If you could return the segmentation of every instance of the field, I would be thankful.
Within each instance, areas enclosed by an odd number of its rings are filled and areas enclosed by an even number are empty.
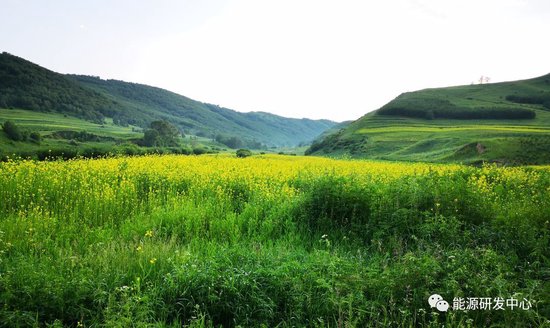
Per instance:
[[[123,127],[112,124],[112,120],[107,120],[107,124],[99,124],[68,116],[62,114],[35,112],[27,110],[15,109],[0,109],[0,123],[10,120],[22,129],[31,132],[38,132],[42,136],[42,140],[39,144],[31,142],[13,141],[8,138],[3,131],[0,131],[0,157],[17,155],[25,157],[30,156],[36,157],[36,153],[52,151],[54,155],[63,153],[66,154],[79,152],[83,154],[88,151],[102,152],[115,151],[117,144],[122,144],[133,138],[139,138],[143,136],[143,133],[137,132],[130,127]],[[77,142],[68,138],[55,137],[53,134],[63,132],[74,132],[84,131],[103,140],[97,141]]]
[[[238,159],[227,155],[183,156],[172,155],[61,161],[9,161],[0,164],[0,324],[7,327],[219,327],[367,327],[438,327],[523,326],[540,327],[550,325],[550,268],[549,263],[550,167],[499,168],[491,165],[478,168],[445,164],[414,164],[270,155]],[[460,299],[481,298],[517,300],[516,308],[507,303],[504,309],[460,309]],[[457,308],[444,313],[429,307],[428,298],[437,292],[452,306],[456,297]]]
[[[352,124],[350,128],[328,137],[320,146],[323,151],[333,156],[349,155],[353,157],[366,157],[374,159],[391,160],[445,162],[478,163],[482,161],[510,164],[543,164],[550,163],[550,113],[540,111],[536,121],[520,120],[452,120],[448,119],[428,120],[377,115],[373,113],[368,114],[360,120]]]
[[[179,140],[180,147],[139,147],[135,142],[143,137],[143,129],[135,126],[129,126],[125,127],[114,124],[112,119],[106,118],[105,123],[100,124],[57,113],[47,113],[18,109],[0,109],[0,125],[6,121],[12,121],[23,131],[40,133],[42,140],[38,143],[31,141],[11,141],[0,127],[0,161],[8,157],[25,157],[44,159],[44,157],[61,157],[65,158],[82,157],[95,157],[113,154],[131,155],[153,153],[190,153],[197,149],[203,149],[208,152],[217,152],[228,147],[209,138],[188,135]],[[84,138],[79,134],[84,132]]]
[[[67,130],[86,131],[100,136],[116,138],[136,138],[141,136],[141,133],[133,131],[131,127],[123,127],[112,123],[112,120],[106,120],[108,124],[99,124],[87,121],[74,117],[67,116],[62,114],[52,113],[34,112],[29,110],[15,109],[0,109],[0,120],[5,121],[10,120],[23,127],[40,132],[46,135],[53,132]]]

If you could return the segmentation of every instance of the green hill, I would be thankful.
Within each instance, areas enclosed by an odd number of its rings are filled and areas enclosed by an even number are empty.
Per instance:
[[[428,89],[403,94],[376,111],[367,114],[344,128],[317,141],[307,150],[307,154],[335,156],[346,156],[390,160],[475,163],[483,161],[511,164],[535,164],[550,163],[550,74],[535,79],[491,84],[475,85]]]
[[[326,120],[292,119],[266,113],[257,112],[243,113],[213,105],[199,102],[163,89],[138,84],[112,80],[103,80],[96,77],[58,74],[18,57],[4,52],[0,56],[0,110],[8,108],[31,110],[35,112],[58,113],[100,124],[109,122],[122,127],[130,125],[143,128],[153,121],[161,119],[167,120],[186,133],[212,138],[238,138],[248,144],[261,143],[271,146],[292,146],[311,141],[323,132],[337,123]]]
[[[85,88],[62,75],[46,69],[23,59],[4,52],[0,56],[0,108],[16,108],[44,112],[57,112],[99,123],[106,117],[112,116],[118,111],[117,104],[110,101],[105,97],[92,90]]]
[[[122,124],[128,123],[141,126],[155,119],[164,119],[173,123],[189,133],[213,137],[220,133],[227,136],[235,136],[248,140],[255,140],[273,146],[294,146],[304,142],[312,141],[315,137],[331,127],[337,123],[327,120],[293,119],[262,112],[242,113],[215,105],[199,102],[177,94],[162,89],[139,84],[113,80],[102,80],[96,77],[70,75],[70,77],[82,85],[103,95],[113,101],[124,106],[127,112],[132,112],[132,119],[127,119],[128,115],[115,115],[114,119]]]

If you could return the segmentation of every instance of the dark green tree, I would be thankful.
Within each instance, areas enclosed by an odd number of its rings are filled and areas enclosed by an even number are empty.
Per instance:
[[[154,121],[150,123],[150,128],[145,131],[142,143],[144,146],[153,147],[171,147],[178,146],[179,144],[178,140],[181,134],[177,127],[168,122],[163,120],[162,121]]]
[[[218,142],[227,146],[228,147],[235,149],[241,148],[241,147],[245,146],[242,140],[239,138],[235,136],[226,136],[219,134],[218,134],[215,139]]]
[[[161,144],[160,136],[157,130],[151,129],[149,129],[145,131],[143,139],[143,145],[149,147],[153,147],[160,146]]]
[[[177,127],[168,122],[163,120],[153,121],[150,125],[151,130],[155,130],[158,134],[159,140],[161,146],[178,146],[178,139],[180,135],[180,132]]]

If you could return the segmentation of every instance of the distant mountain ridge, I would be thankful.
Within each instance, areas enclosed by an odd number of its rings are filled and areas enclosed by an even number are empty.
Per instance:
[[[532,79],[497,83],[426,89],[402,94],[379,109],[365,115],[342,129],[329,134],[313,143],[305,153],[315,155],[342,156],[390,160],[478,163],[484,161],[517,164],[543,164],[550,163],[550,74]]]
[[[253,112],[243,113],[214,105],[200,102],[157,87],[115,80],[103,80],[97,77],[77,75],[65,75],[54,72],[16,56],[3,52],[0,56],[0,108],[17,108],[45,112],[56,112],[100,123],[106,118],[112,118],[115,123],[123,126],[128,124],[144,127],[152,121],[160,119],[167,120],[186,132],[199,135],[213,137],[220,134],[226,136],[235,136],[249,141],[254,140],[270,146],[293,146],[310,141],[338,123],[328,120],[295,119],[262,112]]]

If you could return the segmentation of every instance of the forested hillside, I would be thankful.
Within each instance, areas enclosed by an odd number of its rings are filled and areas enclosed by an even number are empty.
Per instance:
[[[124,126],[133,125],[144,128],[154,120],[165,120],[177,126],[182,132],[222,140],[233,139],[244,145],[292,146],[309,142],[336,123],[331,121],[287,118],[267,113],[257,112],[244,113],[210,104],[199,102],[166,90],[150,86],[114,80],[103,80],[97,77],[73,75],[64,75],[56,73],[13,55],[4,52],[0,56],[0,109],[4,108],[23,109],[42,112],[55,112],[83,119],[97,123],[103,123],[108,117],[117,125]]]

